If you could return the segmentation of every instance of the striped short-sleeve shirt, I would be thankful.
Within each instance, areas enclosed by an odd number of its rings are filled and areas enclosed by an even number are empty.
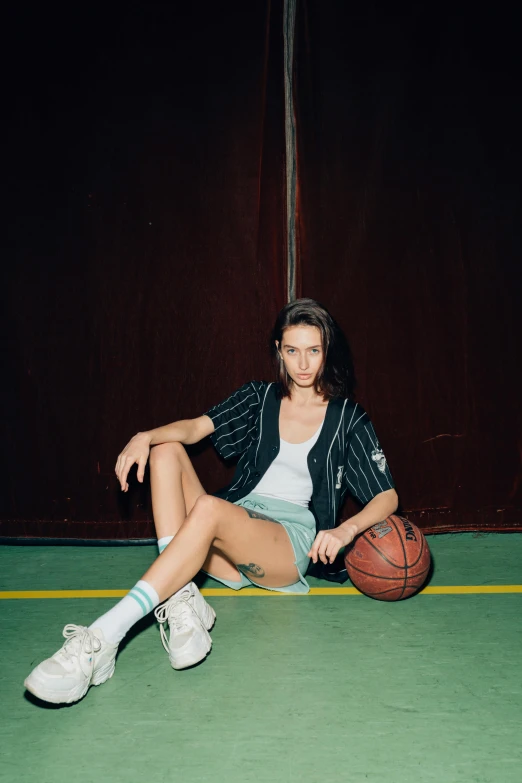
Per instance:
[[[334,399],[329,402],[320,436],[307,457],[313,488],[310,507],[316,519],[318,531],[337,526],[339,511],[347,492],[364,505],[379,493],[395,487],[384,453],[368,415],[359,404],[347,399]],[[253,381],[244,385],[223,402],[210,409],[206,414],[212,419],[215,429],[211,436],[212,443],[224,459],[238,459],[232,483],[216,494],[233,503],[253,491],[279,452],[279,415],[281,396],[278,384]],[[342,582],[347,578],[345,573],[341,575],[321,573],[322,577]]]

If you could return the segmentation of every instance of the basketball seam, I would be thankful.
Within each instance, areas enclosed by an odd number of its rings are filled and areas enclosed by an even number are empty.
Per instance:
[[[426,542],[425,539],[424,535],[421,530],[418,527],[417,529],[420,534],[421,538],[421,546],[417,560],[416,560],[412,563],[410,567],[412,567],[418,563],[421,558],[424,548]],[[408,520],[397,515],[397,518],[404,522],[408,522]],[[396,515],[391,515],[394,516]]]
[[[364,575],[380,580],[402,580],[402,575],[392,576],[385,576],[377,575],[373,573],[364,571],[360,568],[350,562],[349,561],[350,568]],[[422,571],[408,576],[409,579],[414,579],[418,577],[422,576],[429,571],[429,566]],[[400,589],[399,587],[396,589]]]
[[[402,538],[401,533],[392,516],[391,515],[390,520],[394,526],[399,538],[403,552],[404,561],[405,563],[405,567],[404,582],[401,594],[398,600],[401,600],[405,592],[408,575],[408,567],[406,551],[404,545],[403,539]]]
[[[375,546],[370,538],[365,534],[369,531],[365,531],[363,535],[364,540],[377,552],[386,563],[395,568],[401,569],[405,567],[396,564],[389,560],[384,553]],[[393,522],[400,539],[405,562],[406,562],[406,554],[401,535],[393,519],[394,515],[390,515],[389,519]],[[422,536],[421,545],[422,543],[421,551],[423,551],[425,540],[421,530],[419,530]],[[420,558],[420,554],[419,557],[409,566],[412,567],[418,563]],[[402,517],[396,517],[402,520]]]
[[[403,566],[397,565],[389,560],[384,553],[379,550],[373,543],[370,538],[366,537],[366,531],[363,536],[364,540],[377,552],[386,563],[395,568],[403,568]]]
[[[370,593],[365,594],[369,597],[375,598],[376,596],[380,596],[385,595],[385,594],[394,592],[396,590],[401,590],[400,586],[398,587],[392,588],[378,592]],[[415,588],[414,593],[413,593],[408,596],[409,597],[415,593],[419,588],[420,590],[421,585],[419,585]],[[395,600],[401,600],[401,598],[399,598]]]

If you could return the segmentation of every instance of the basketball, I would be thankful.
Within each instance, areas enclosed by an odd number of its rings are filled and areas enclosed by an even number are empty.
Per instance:
[[[420,529],[410,521],[397,515],[391,515],[385,520],[376,524],[357,537],[345,551],[345,563],[350,580],[362,592],[368,596],[379,600],[396,601],[409,597],[420,589],[427,578],[431,562],[430,551],[426,540]]]

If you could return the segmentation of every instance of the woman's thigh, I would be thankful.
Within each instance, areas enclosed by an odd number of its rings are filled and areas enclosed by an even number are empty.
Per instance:
[[[181,482],[185,511],[185,515],[189,514],[198,498],[206,493],[184,447],[180,442],[162,444],[153,447],[151,451],[151,480],[153,500],[158,505],[162,500],[167,505],[172,506],[172,499],[178,491],[176,485],[181,472]]]
[[[151,451],[151,483],[154,520],[158,537],[176,534],[198,499],[207,495],[183,445],[177,442],[155,445]],[[232,581],[237,578],[237,569],[222,553],[217,552],[212,546],[202,568],[210,573]]]
[[[256,511],[244,508],[215,497],[208,496],[197,501],[200,507],[202,502],[209,507],[209,511],[217,522],[216,533],[213,543],[214,547],[224,554],[243,573],[253,582],[272,587],[278,587],[294,584],[299,578],[293,547],[285,528],[275,520]]]

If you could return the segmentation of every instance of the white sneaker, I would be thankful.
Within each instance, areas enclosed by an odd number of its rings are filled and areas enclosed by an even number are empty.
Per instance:
[[[57,704],[74,702],[83,698],[90,686],[102,684],[114,674],[115,661],[118,645],[109,644],[105,639],[100,629],[93,629],[68,623],[62,632],[66,640],[61,649],[38,665],[25,680],[24,685],[32,694],[45,701]]]
[[[156,618],[161,624],[160,629],[163,646],[168,653],[170,662],[173,668],[179,670],[194,665],[204,659],[211,649],[212,641],[209,632],[215,621],[215,613],[211,606],[206,602],[194,583],[190,582],[187,586],[174,595],[163,604],[157,607],[155,611]],[[168,639],[164,626],[167,622],[171,631]]]

